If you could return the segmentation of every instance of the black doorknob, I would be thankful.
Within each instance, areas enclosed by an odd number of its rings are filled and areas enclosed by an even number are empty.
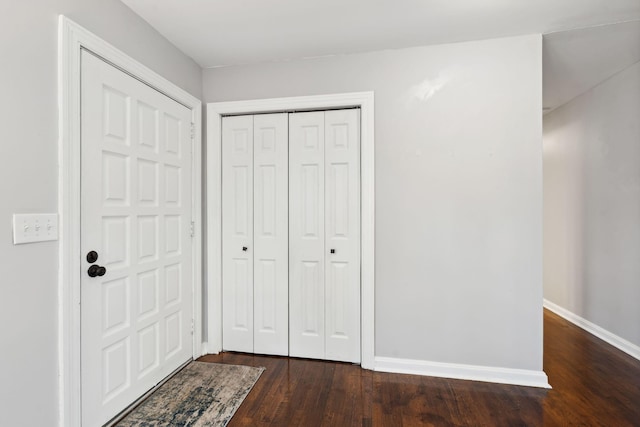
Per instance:
[[[335,254],[335,249],[330,249],[330,253],[333,254]]]
[[[244,247],[243,245],[242,250],[246,252],[248,249],[245,245]]]
[[[87,262],[91,264],[95,263],[98,259],[98,254],[97,252],[92,250],[93,251],[88,252],[86,256],[86,258]]]
[[[89,277],[104,276],[106,273],[106,268],[101,266],[95,265],[91,265],[87,271],[87,275],[88,273]]]

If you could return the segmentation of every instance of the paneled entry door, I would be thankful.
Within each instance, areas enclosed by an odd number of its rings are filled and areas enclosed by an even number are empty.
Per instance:
[[[192,203],[192,157],[191,110],[84,50],[82,54],[81,113],[81,242],[82,259],[81,302],[81,365],[82,425],[101,426],[192,357],[192,258],[191,239]]]

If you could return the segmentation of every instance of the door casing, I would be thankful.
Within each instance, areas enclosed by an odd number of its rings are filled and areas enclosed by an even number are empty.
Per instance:
[[[198,357],[203,354],[202,338],[202,242],[201,209],[202,205],[201,190],[201,101],[185,91],[64,16],[60,14],[58,31],[58,89],[59,129],[58,150],[59,176],[58,201],[60,221],[59,266],[58,286],[59,292],[58,311],[59,373],[59,416],[58,425],[76,427],[81,425],[80,328],[80,279],[81,263],[80,240],[80,84],[80,55],[82,49],[87,49],[113,65],[190,109],[193,126],[192,208],[194,225],[193,252],[193,303],[194,323],[193,356]]]
[[[361,366],[366,369],[374,370],[375,332],[375,319],[374,315],[375,299],[375,214],[374,92],[356,92],[339,94],[278,98],[260,100],[207,103],[207,267],[207,341],[204,347],[208,353],[219,353],[222,349],[222,246],[222,181],[221,177],[222,159],[222,117],[228,115],[320,110],[354,107],[359,107],[361,111],[361,282]]]

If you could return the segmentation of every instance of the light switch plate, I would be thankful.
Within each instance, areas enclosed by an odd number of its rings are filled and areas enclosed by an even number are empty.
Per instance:
[[[57,240],[58,238],[58,214],[13,214],[13,239],[14,245],[28,243]]]

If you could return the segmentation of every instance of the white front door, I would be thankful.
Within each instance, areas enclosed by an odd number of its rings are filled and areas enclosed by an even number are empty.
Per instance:
[[[192,164],[191,111],[187,108],[84,50],[82,56],[81,111],[81,249],[82,253],[81,308],[81,367],[82,423],[86,426],[101,426],[192,357],[192,253],[191,246],[192,194],[191,170]],[[94,263],[88,255],[92,250],[98,256]]]

